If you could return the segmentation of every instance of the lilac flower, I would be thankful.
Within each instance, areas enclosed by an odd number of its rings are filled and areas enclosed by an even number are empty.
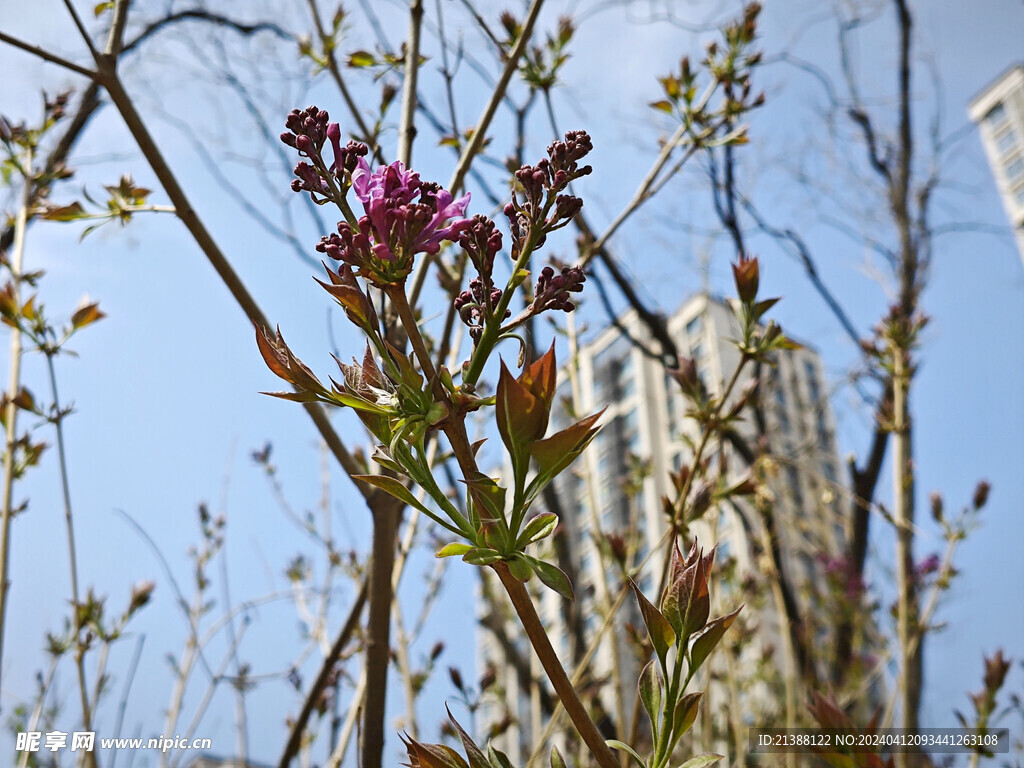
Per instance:
[[[576,307],[570,300],[570,293],[582,291],[585,277],[582,267],[562,267],[560,274],[556,275],[554,269],[549,266],[543,269],[537,281],[534,293],[535,297],[531,307],[535,314],[550,309],[560,309],[566,312],[572,312]]]
[[[406,169],[403,163],[397,161],[372,173],[365,159],[360,158],[352,175],[352,188],[370,220],[376,235],[374,250],[379,258],[392,261],[398,258],[409,258],[417,253],[437,253],[443,241],[456,241],[460,233],[471,225],[464,217],[470,198],[469,192],[455,202],[451,193],[435,184],[421,181],[417,172]]]
[[[328,112],[312,105],[305,110],[292,110],[286,120],[287,131],[280,136],[283,143],[297,150],[301,156],[308,158],[311,162],[301,162],[293,169],[297,178],[292,181],[292,189],[297,192],[310,191],[315,202],[322,202],[317,196],[332,200],[334,191],[327,180],[332,179],[339,194],[343,195],[349,184],[349,180],[358,160],[368,154],[369,148],[364,144],[350,140],[345,147],[341,147],[341,132],[338,124],[330,122]],[[323,149],[329,140],[335,158],[329,165],[323,155]]]
[[[492,273],[495,256],[502,246],[502,234],[496,227],[494,222],[487,217],[479,214],[474,216],[469,225],[461,234],[459,238],[459,244],[467,253],[485,285],[491,286],[492,282]]]
[[[560,194],[574,180],[592,172],[590,165],[580,166],[578,162],[592,150],[592,141],[585,131],[570,131],[565,134],[565,140],[553,142],[547,149],[548,158],[543,158],[535,166],[523,165],[514,175],[524,199],[514,195],[511,202],[505,206],[504,212],[509,219],[513,242],[513,257],[531,233],[535,237],[534,247],[540,247],[546,234],[567,225],[582,207],[582,201],[572,195]]]
[[[939,570],[941,564],[941,560],[938,554],[933,553],[917,564],[914,569],[914,578],[921,579]]]
[[[421,181],[418,173],[407,169],[399,161],[372,171],[364,158],[347,152],[344,159],[351,164],[351,187],[366,214],[358,219],[358,228],[344,221],[338,224],[338,232],[322,239],[316,250],[349,265],[361,276],[378,286],[399,284],[411,273],[415,257],[419,253],[437,253],[444,241],[457,241],[462,233],[473,224],[464,215],[471,195],[454,200],[452,194],[435,183]],[[326,136],[334,141],[333,130],[329,130]]]

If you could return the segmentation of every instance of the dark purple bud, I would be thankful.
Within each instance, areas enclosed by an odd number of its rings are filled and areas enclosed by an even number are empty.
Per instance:
[[[973,505],[976,510],[979,510],[986,505],[991,486],[989,482],[983,480],[979,482],[976,487],[973,499]]]
[[[740,300],[748,304],[753,302],[756,298],[759,282],[759,267],[757,258],[752,258],[742,255],[736,263],[732,265],[735,283]]]
[[[562,267],[561,272],[557,275],[552,267],[548,266],[542,270],[535,287],[534,300],[531,306],[533,314],[538,314],[549,309],[559,309],[570,313],[576,307],[570,300],[570,293],[581,292],[586,278],[582,267]]]

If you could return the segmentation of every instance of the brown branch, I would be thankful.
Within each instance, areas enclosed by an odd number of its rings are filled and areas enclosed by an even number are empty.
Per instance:
[[[601,768],[618,768],[619,762],[605,742],[604,737],[588,714],[553,649],[525,585],[513,576],[504,561],[499,561],[490,566],[498,575],[510,598],[512,603],[545,671],[573,724]]]
[[[368,595],[368,581],[364,578],[348,615],[331,650],[325,658],[317,677],[305,698],[303,708],[292,727],[287,743],[278,764],[280,768],[287,768],[299,750],[308,721],[331,677],[335,667],[357,628]]]
[[[246,24],[217,13],[198,8],[169,13],[159,19],[148,24],[130,41],[123,47],[123,52],[129,52],[157,33],[169,27],[185,21],[202,21],[233,30],[244,35],[249,35],[262,32],[268,32],[283,40],[293,40],[294,36],[273,22],[265,21]]]
[[[529,660],[522,655],[511,640],[500,616],[491,610],[479,620],[480,625],[491,633],[501,648],[503,657],[514,669],[519,686],[521,690],[529,690],[536,684],[542,713],[545,718],[550,717],[554,710],[554,699],[543,685],[538,684],[532,675]]]
[[[44,60],[62,67],[90,79],[95,79],[97,75],[96,71],[81,66],[37,46],[25,42],[17,38],[0,31],[0,41],[14,47],[32,54]]]
[[[422,0],[412,0],[410,4],[408,35],[404,68],[401,115],[399,131],[398,159],[408,167],[411,163],[412,146],[416,135],[415,118],[416,105],[418,100],[418,89],[419,57],[423,9]]]
[[[533,0],[523,23],[521,32],[505,63],[503,70],[485,107],[473,130],[472,137],[464,149],[447,188],[454,195],[460,190],[474,158],[483,146],[486,135],[498,106],[504,97],[512,76],[518,68],[519,61],[526,49],[536,21],[543,5],[543,0]]]
[[[308,0],[309,9],[327,61],[327,68],[335,82],[350,114],[355,121],[364,140],[368,142],[371,140],[371,132],[364,119],[342,76],[340,67],[334,52],[334,45],[322,22],[316,0]],[[379,164],[385,164],[385,160],[379,145],[375,143],[372,150],[374,157]]]

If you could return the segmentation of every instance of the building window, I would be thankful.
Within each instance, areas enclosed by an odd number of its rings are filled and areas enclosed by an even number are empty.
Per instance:
[[[679,387],[678,383],[667,374],[664,376],[667,427],[670,439],[675,439],[679,430],[678,419],[679,415],[678,410],[678,397],[677,392]]]
[[[697,315],[688,322],[686,326],[686,330],[688,341],[692,342],[699,339],[703,330],[703,315]]]
[[[1008,179],[1011,184],[1015,184],[1020,179],[1024,176],[1024,157],[1017,157],[1016,159],[1006,165],[1006,174]]]
[[[1001,101],[993,107],[988,113],[985,118],[990,128],[994,130],[1005,122],[1007,118],[1005,106]]]
[[[829,435],[825,418],[824,409],[819,407],[817,410],[817,418],[816,425],[819,448],[823,450],[827,450],[829,443]]]
[[[996,138],[996,144],[998,152],[1001,156],[1006,154],[1016,146],[1016,135],[1012,129],[1008,129]]]
[[[812,407],[816,407],[820,400],[820,389],[814,365],[810,360],[804,360],[804,369],[807,382],[808,391]]]
[[[790,490],[794,503],[798,510],[803,507],[803,497],[799,474],[795,466],[789,464],[786,469],[788,482],[790,486]]]

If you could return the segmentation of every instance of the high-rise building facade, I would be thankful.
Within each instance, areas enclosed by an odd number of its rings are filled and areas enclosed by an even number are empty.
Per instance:
[[[1024,260],[1024,64],[1017,64],[1008,69],[971,101],[969,108],[969,116],[979,127],[982,141],[1008,216],[1012,225],[1020,255]]]
[[[624,534],[634,563],[653,555],[637,580],[642,590],[656,602],[668,524],[661,498],[673,496],[670,474],[689,462],[699,432],[678,384],[666,372],[664,365],[632,340],[652,341],[635,313],[629,312],[578,350],[574,368],[562,371],[558,398],[580,417],[606,407],[601,432],[577,463],[556,481],[563,535],[577,573],[576,597],[587,637],[603,623],[601,608],[617,598],[622,582],[619,574],[603,572],[599,544],[607,533]],[[833,424],[820,358],[808,347],[782,353],[760,373],[764,427],[759,431],[749,418],[735,425],[739,438],[754,448],[762,432],[772,459],[768,469],[777,536],[788,575],[807,611],[821,599],[823,556],[836,557],[844,541],[842,499],[837,484],[839,469]],[[731,309],[721,301],[700,294],[690,299],[667,322],[680,354],[695,358],[701,378],[712,393],[720,392],[741,358],[732,340],[740,337],[740,326]],[[717,564],[729,563],[737,582],[767,572],[768,545],[761,519],[750,503],[716,507],[690,528],[705,548],[718,543]],[[539,691],[529,689],[525,676],[508,665],[494,635],[481,629],[480,662],[497,667],[507,710],[515,722],[501,741],[515,764],[523,764],[544,720],[539,707]],[[626,701],[632,701],[640,667],[623,630],[628,621],[642,627],[631,596],[615,618],[615,625],[588,666],[591,677],[614,685],[612,660],[617,652],[619,679]],[[540,589],[538,610],[567,669],[578,659],[559,595]],[[752,618],[758,636],[740,659],[750,670],[769,652],[785,647],[779,616],[770,602]],[[725,448],[730,474],[738,478],[748,470],[736,450]],[[534,656],[511,620],[506,630],[525,660]],[[756,373],[749,364],[734,390],[734,398]],[[734,608],[720,590],[713,616]],[[600,702],[613,715],[612,696],[605,695]],[[555,411],[553,429],[569,418]]]

